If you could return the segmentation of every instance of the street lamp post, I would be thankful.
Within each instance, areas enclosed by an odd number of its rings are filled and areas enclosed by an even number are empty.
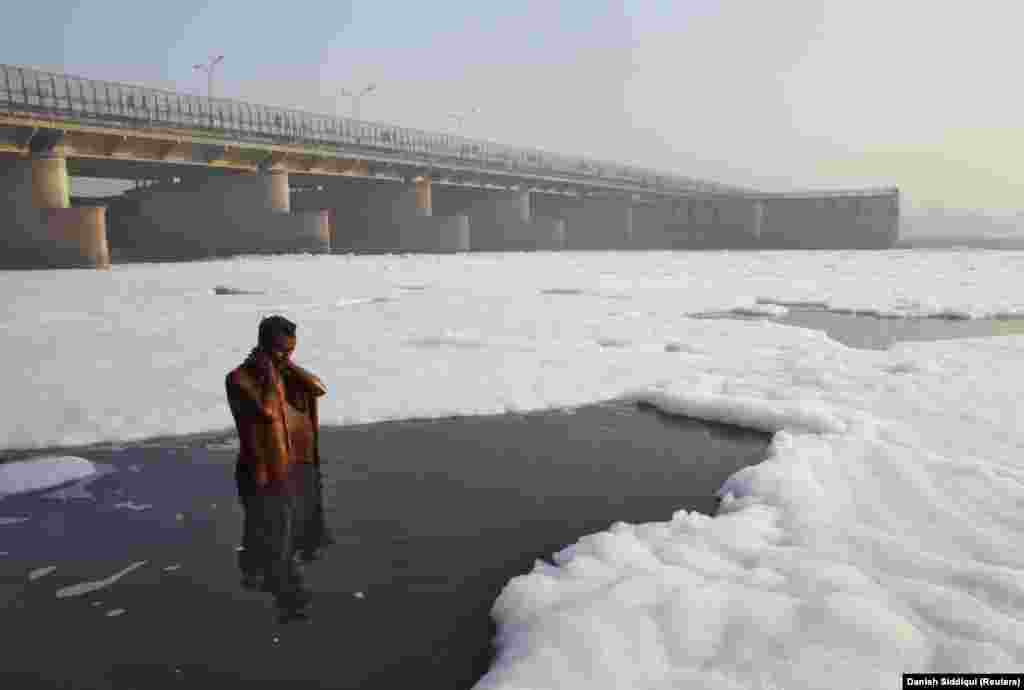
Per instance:
[[[197,64],[193,66],[193,71],[206,71],[208,78],[208,97],[213,97],[214,70],[223,60],[225,55],[220,55],[211,58],[206,64]]]
[[[362,97],[372,92],[376,89],[376,84],[371,83],[362,89],[356,92],[352,92],[343,88],[341,90],[341,95],[348,97],[352,100],[352,115],[353,119],[358,120],[360,119],[360,101]]]
[[[480,107],[474,107],[467,113],[449,113],[447,118],[455,120],[456,124],[456,130],[460,137],[462,135],[465,121],[468,116],[478,114],[480,113]]]

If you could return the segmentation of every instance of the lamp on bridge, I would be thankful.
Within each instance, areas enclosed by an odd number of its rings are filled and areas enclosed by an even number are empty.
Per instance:
[[[211,57],[207,63],[203,64],[197,64],[193,66],[193,71],[206,71],[208,78],[208,97],[213,97],[213,85],[214,73],[216,66],[222,62],[224,58],[224,54],[219,56]]]
[[[360,120],[360,101],[362,97],[372,92],[376,89],[376,83],[371,83],[362,89],[356,92],[352,92],[344,88],[340,91],[342,95],[351,98],[352,102],[352,115],[353,119]]]
[[[481,111],[479,107],[474,107],[467,113],[449,113],[447,118],[455,120],[456,124],[456,131],[459,136],[462,136],[464,123],[466,118],[471,115],[479,114]]]

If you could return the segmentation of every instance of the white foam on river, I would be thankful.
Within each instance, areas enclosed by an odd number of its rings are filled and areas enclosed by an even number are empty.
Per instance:
[[[119,265],[108,271],[0,272],[0,321],[9,367],[4,376],[8,408],[0,425],[0,448],[40,448],[231,429],[222,378],[253,346],[259,317],[280,312],[299,323],[298,362],[322,376],[331,391],[321,405],[322,423],[336,424],[562,407],[621,397],[647,402],[671,413],[736,424],[775,433],[768,459],[733,475],[722,488],[722,512],[718,517],[682,512],[645,525],[619,524],[578,541],[508,584],[493,607],[499,626],[499,656],[479,688],[896,688],[901,671],[1024,671],[1024,336],[900,344],[885,352],[850,349],[817,332],[767,322],[696,320],[692,314],[728,310],[769,315],[802,303],[880,315],[966,317],[1024,315],[1024,252],[933,252],[840,252],[558,253],[446,256],[347,256],[249,257],[189,264]],[[76,479],[89,470],[86,460],[47,458],[0,473],[0,492],[12,493]],[[213,294],[215,285],[265,294]]]

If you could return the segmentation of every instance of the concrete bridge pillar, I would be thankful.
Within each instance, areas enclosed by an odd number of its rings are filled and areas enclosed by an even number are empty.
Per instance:
[[[290,212],[290,202],[289,173],[282,171],[272,171],[264,173],[268,189],[267,190],[270,208],[275,211],[286,212]]]
[[[42,209],[41,218],[47,234],[46,238],[51,247],[67,258],[60,258],[50,264],[53,268],[78,267],[109,269],[111,264],[109,246],[107,236],[106,207],[102,206],[75,207],[57,207]]]
[[[31,157],[0,161],[0,245],[5,250],[0,253],[0,268],[44,269],[85,267],[94,268],[109,268],[110,262],[104,206],[71,207],[69,183],[65,157],[50,146],[46,151],[37,151]]]
[[[690,229],[690,216],[693,206],[692,202],[686,199],[669,200],[652,203],[645,203],[631,209],[632,243],[633,248],[645,250],[667,250],[684,247],[688,240]]]
[[[762,244],[778,248],[821,249],[890,249],[898,239],[898,193],[882,191],[875,195],[859,195],[856,205],[830,195],[815,196],[779,196],[762,201],[766,209],[762,225]]]
[[[469,251],[471,239],[471,222],[468,215],[457,213],[446,206],[442,186],[438,191],[438,214],[434,213],[431,180],[418,177],[400,182],[351,179],[325,182],[323,191],[298,191],[292,201],[294,209],[329,209],[334,219],[333,245],[338,251],[364,253],[397,252],[437,253]]]
[[[38,153],[31,156],[32,203],[39,208],[70,208],[70,186],[67,171],[66,160],[63,155],[52,153]]]
[[[415,177],[413,181],[415,187],[416,205],[416,214],[422,216],[432,216],[432,179],[428,176]]]
[[[752,234],[756,241],[760,239],[764,220],[764,209],[765,211],[764,201],[759,199],[754,201],[753,206],[753,213]]]
[[[537,195],[534,199],[538,215],[566,220],[566,248],[574,250],[582,249],[605,250],[625,249],[631,246],[630,239],[633,233],[633,213],[631,200],[562,196],[556,195]]]
[[[532,219],[531,192],[528,190],[521,190],[519,194],[520,210],[520,218],[523,223],[530,223]]]
[[[553,239],[556,249],[564,250],[567,246],[566,220],[559,218],[557,219],[553,219],[554,224],[553,233]]]
[[[447,229],[442,230],[442,248],[449,251],[468,252],[471,248],[471,228],[469,215],[460,214],[453,217],[453,222],[449,223]]]
[[[292,212],[288,172],[266,169],[257,173],[210,174],[177,184],[160,184],[129,192],[132,202],[113,209],[111,225],[115,239],[114,246],[125,257],[147,260],[176,260],[247,253],[330,252],[330,233],[328,213],[319,209]]]
[[[452,185],[439,185],[434,200],[436,212],[441,215],[465,214],[469,216],[472,230],[471,251],[518,251],[553,250],[561,248],[562,244],[557,235],[556,217],[546,214],[533,212],[539,195],[522,187],[514,190]]]

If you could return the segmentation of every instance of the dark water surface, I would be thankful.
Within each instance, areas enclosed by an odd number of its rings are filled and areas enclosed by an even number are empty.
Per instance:
[[[607,404],[563,412],[391,423],[324,429],[322,452],[326,469],[326,502],[338,541],[326,559],[309,567],[308,580],[316,594],[311,622],[278,626],[268,596],[240,591],[235,563],[241,518],[232,477],[235,450],[215,446],[233,437],[181,439],[120,450],[98,447],[65,451],[118,469],[84,486],[93,497],[59,502],[37,494],[0,499],[0,516],[30,518],[0,529],[0,601],[4,631],[2,685],[14,688],[154,688],[191,686],[237,688],[287,682],[288,688],[470,688],[491,664],[491,606],[506,581],[585,534],[607,529],[613,521],[665,521],[680,507],[714,512],[714,492],[733,471],[763,459],[769,438],[760,433],[676,418],[631,406]],[[67,585],[106,578],[138,561],[148,562],[110,586],[81,596],[56,598],[55,591]],[[30,582],[29,571],[55,565],[52,573]],[[146,510],[114,506],[127,501]],[[125,613],[107,618],[107,611],[121,608]]]
[[[809,307],[792,307],[783,317],[773,318],[727,313],[702,314],[700,318],[756,320],[763,320],[817,330],[824,331],[833,339],[850,347],[869,349],[886,349],[899,341],[930,341],[961,338],[971,338],[1018,334],[1024,335],[1024,318],[1010,318],[1002,319],[906,318],[882,317]]]
[[[316,594],[312,621],[279,626],[268,596],[239,589],[235,557],[241,518],[233,485],[234,434],[167,439],[109,447],[50,449],[47,454],[71,454],[111,465],[115,471],[83,484],[77,498],[54,499],[43,492],[0,499],[0,518],[28,518],[20,522],[0,520],[1,687],[30,688],[149,689],[190,687],[245,688],[470,688],[492,662],[490,608],[505,582],[581,536],[608,528],[616,519],[633,523],[668,520],[678,508],[714,513],[714,493],[732,472],[764,459],[770,438],[758,432],[668,416],[630,405],[611,403],[571,411],[387,423],[322,430],[329,518],[339,543],[306,573]],[[990,335],[1005,322],[882,319],[801,309],[778,321],[829,331],[830,336],[855,347],[885,347],[896,340]],[[107,578],[139,561],[147,562],[110,585],[78,596],[56,597],[60,587]],[[29,572],[48,565],[57,570],[30,581]],[[38,452],[0,454],[0,461],[42,454]]]

